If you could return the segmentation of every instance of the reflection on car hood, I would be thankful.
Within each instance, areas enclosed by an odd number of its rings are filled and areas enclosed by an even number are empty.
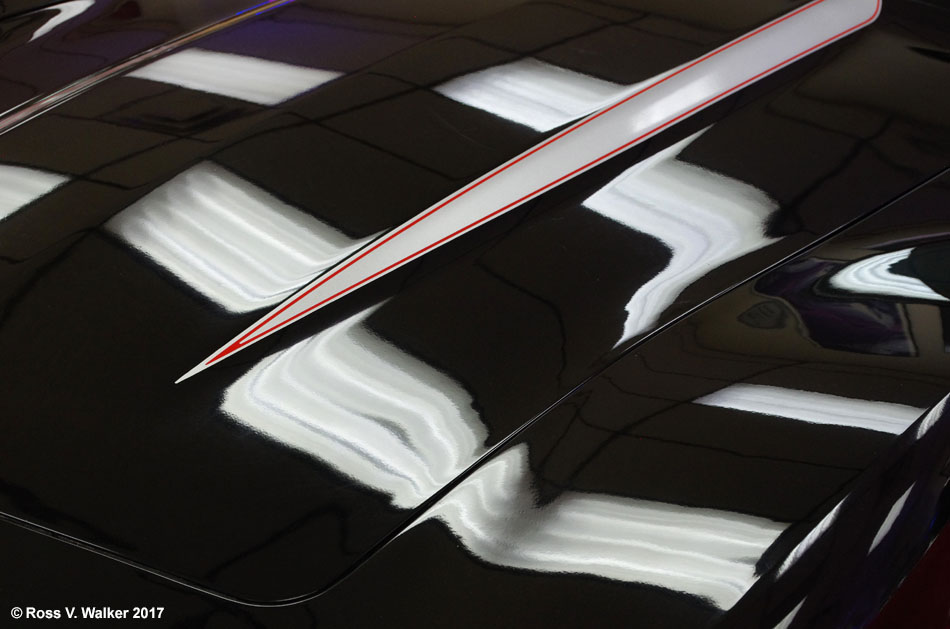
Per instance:
[[[265,603],[320,593],[360,563],[514,434],[578,387],[680,319],[757,274],[872,212],[947,166],[947,150],[925,128],[941,124],[940,106],[896,96],[894,83],[926,84],[947,73],[946,65],[911,51],[900,34],[881,24],[875,0],[742,3],[711,7],[647,2],[596,10],[584,3],[540,4],[501,1],[456,9],[419,3],[279,2],[204,33],[83,86],[0,136],[0,203],[0,355],[0,414],[7,448],[0,462],[0,510],[12,517],[154,571],[232,598]],[[735,527],[757,531],[752,556],[770,544],[788,521],[714,505],[695,511],[668,504],[660,491],[617,500],[570,494],[541,511],[559,519],[622,512],[629,528],[642,519],[684,517],[706,532]],[[729,586],[712,583],[701,595],[725,603],[750,582],[748,565],[727,567]],[[406,226],[449,202],[459,209],[409,237]],[[869,78],[861,70],[880,55],[890,61]],[[743,554],[730,538],[723,541],[724,562]],[[724,409],[731,398],[723,392],[703,408]],[[839,271],[833,287],[868,273]],[[486,182],[480,196],[458,197],[475,182]],[[236,341],[241,351],[206,364]],[[541,540],[525,540],[526,548],[543,553]],[[121,27],[149,25],[145,15]],[[910,399],[892,403],[925,411]]]

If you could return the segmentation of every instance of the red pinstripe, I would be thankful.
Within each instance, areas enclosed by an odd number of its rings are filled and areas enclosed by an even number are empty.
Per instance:
[[[677,75],[742,42],[827,0],[816,0],[693,61],[667,76],[631,95],[593,114],[571,127],[559,133],[508,163],[477,180],[358,254],[280,307],[242,336],[204,363],[209,366],[262,337],[293,322],[306,314],[438,246],[547,190],[635,144],[770,73],[787,65],[821,47],[867,25],[877,17],[881,8],[881,0],[877,0],[875,11],[868,19],[819,43],[703,102],[687,111],[614,149],[609,152],[537,189],[386,267],[368,276],[271,328],[259,331],[275,318],[348,267],[470,191],[507,169],[608,112]]]

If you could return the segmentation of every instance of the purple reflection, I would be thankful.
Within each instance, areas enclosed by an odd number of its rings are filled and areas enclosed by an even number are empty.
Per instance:
[[[817,288],[824,279],[845,266],[841,263],[824,260],[809,259],[790,263],[757,281],[756,288],[760,293],[781,298],[795,309],[800,316],[810,338],[825,348],[868,354],[896,356],[914,356],[917,352],[910,334],[905,328],[904,320],[897,304],[881,300],[826,295]]]

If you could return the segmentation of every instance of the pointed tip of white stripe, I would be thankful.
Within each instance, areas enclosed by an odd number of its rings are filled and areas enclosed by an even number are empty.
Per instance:
[[[176,381],[180,383],[209,367],[207,361],[218,362],[261,339],[438,247],[544,193],[617,154],[650,139],[662,130],[799,59],[870,23],[878,14],[882,0],[815,0],[683,65],[653,78],[646,87],[634,86],[614,96],[617,100],[490,171],[325,271],[244,332]],[[151,69],[167,67],[168,56],[151,64]],[[862,11],[874,2],[874,14],[864,19]],[[696,66],[714,58],[710,70]],[[754,37],[772,28],[774,36]],[[703,130],[679,143],[686,144]],[[714,398],[707,396],[705,403],[712,406]],[[632,334],[625,326],[625,337]],[[451,211],[439,211],[451,205]],[[890,427],[870,429],[894,430]]]
[[[203,361],[177,379],[174,384],[178,384],[186,380],[209,367]]]

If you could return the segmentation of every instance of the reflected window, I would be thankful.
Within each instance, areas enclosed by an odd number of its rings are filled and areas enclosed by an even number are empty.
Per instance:
[[[363,486],[387,494],[397,508],[414,508],[455,478],[485,452],[486,430],[474,408],[471,396],[456,382],[432,367],[379,338],[364,323],[376,308],[367,310],[258,363],[226,390],[221,410],[231,418],[283,444],[306,453]]]
[[[828,394],[763,385],[747,384],[736,384],[695,400],[696,404],[732,409],[824,425],[834,425],[895,434],[901,434],[923,414],[926,410],[901,404],[869,400],[849,398]]]
[[[171,54],[131,72],[128,76],[177,85],[191,89],[230,97],[263,105],[275,105],[326,83],[339,76],[339,72],[303,67],[254,57],[194,48],[189,48]]]
[[[775,625],[773,629],[788,629],[803,606],[806,599],[802,599],[779,623]]]
[[[0,164],[0,222],[4,219],[68,181],[68,177],[57,174],[24,167],[5,165]]]
[[[840,262],[816,258],[803,258],[785,264],[755,281],[755,290],[762,294],[778,297],[796,312],[804,326],[808,337],[822,347],[844,351],[893,356],[916,356],[918,350],[905,313],[898,303],[873,297],[842,296],[839,291],[834,291],[831,299],[826,289],[827,279],[843,266]]]
[[[722,610],[732,607],[757,579],[755,564],[787,525],[751,515],[600,494],[565,492],[548,505],[536,506],[526,448],[523,444],[496,457],[463,482],[426,515],[443,521],[471,553],[491,564],[542,572],[587,574],[618,581],[647,584],[704,598]]]
[[[525,59],[467,74],[439,85],[435,90],[451,99],[539,131],[546,131],[560,126],[598,110],[617,99],[630,88],[531,59]]]
[[[932,429],[943,416],[947,404],[950,399],[950,395],[943,398],[940,402],[933,407],[921,421],[916,432],[916,439],[921,439]]]
[[[673,304],[683,290],[714,268],[777,241],[765,234],[766,221],[778,205],[761,191],[749,185],[677,159],[678,154],[705,132],[708,128],[677,143],[632,167],[584,201],[584,206],[626,227],[656,238],[671,251],[671,259],[665,268],[636,291],[626,306],[627,317],[618,345],[653,327],[664,310]]]
[[[175,177],[111,219],[106,228],[194,289],[230,312],[243,313],[276,304],[321,271],[340,261],[373,238],[352,239],[323,222],[288,205],[256,186],[221,167],[211,163],[202,163]]]
[[[779,567],[776,574],[776,578],[779,578],[806,555],[809,551],[831,528],[835,523],[842,510],[845,501],[841,500],[830,512],[825,515],[819,523],[806,534],[806,535],[785,558]]]
[[[895,523],[903,508],[915,484],[914,483],[895,501],[875,535],[869,548],[868,555],[882,542]]]
[[[94,0],[71,0],[64,2],[60,2],[44,10],[55,12],[43,25],[34,32],[29,41],[32,41],[43,36],[62,24],[76,17],[94,5]]]
[[[894,267],[905,261],[912,255],[913,248],[875,255],[848,265],[830,277],[830,286],[849,293],[873,296],[888,296],[947,303],[950,299],[936,292],[920,279],[898,273]]]

